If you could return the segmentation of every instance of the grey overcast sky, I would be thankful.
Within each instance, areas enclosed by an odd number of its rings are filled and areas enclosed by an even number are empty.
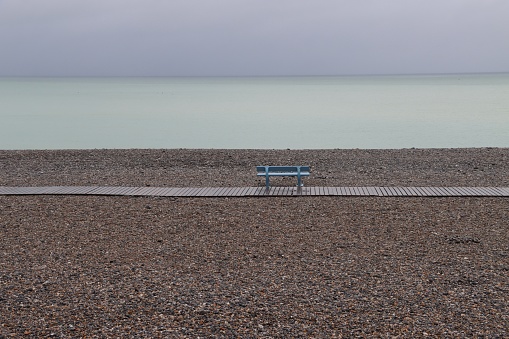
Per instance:
[[[0,0],[0,76],[153,76],[322,75],[487,72],[509,72],[509,0],[78,0]]]

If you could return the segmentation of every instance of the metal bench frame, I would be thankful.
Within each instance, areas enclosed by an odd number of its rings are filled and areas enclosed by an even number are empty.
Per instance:
[[[297,186],[299,187],[303,186],[302,181],[302,177],[306,177],[310,175],[310,166],[256,166],[257,172],[257,176],[265,176],[267,190],[270,186],[270,176],[288,176],[297,177],[297,182],[298,180]]]

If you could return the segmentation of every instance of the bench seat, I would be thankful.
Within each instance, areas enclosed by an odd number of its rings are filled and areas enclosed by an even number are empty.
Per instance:
[[[270,176],[289,176],[298,178],[298,187],[303,186],[302,181],[302,177],[306,177],[310,175],[310,166],[257,166],[257,176],[265,176],[266,180],[266,188],[268,189],[270,185]]]

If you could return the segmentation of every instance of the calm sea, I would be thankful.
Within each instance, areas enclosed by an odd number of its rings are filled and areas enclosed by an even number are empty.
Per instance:
[[[162,148],[280,148],[303,149],[336,148],[394,148],[509,147],[509,74],[466,74],[462,75],[305,77],[201,77],[179,78],[172,77],[120,78],[0,78],[0,149]]]

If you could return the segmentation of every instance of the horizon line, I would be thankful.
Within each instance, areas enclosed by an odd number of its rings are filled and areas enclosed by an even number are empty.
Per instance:
[[[492,71],[480,72],[446,72],[440,73],[436,72],[422,73],[417,72],[415,73],[363,73],[341,74],[276,74],[271,75],[267,74],[261,75],[192,75],[0,75],[0,78],[243,78],[247,77],[256,78],[287,77],[354,77],[401,76],[428,76],[451,75],[470,75],[509,74],[509,71]]]

